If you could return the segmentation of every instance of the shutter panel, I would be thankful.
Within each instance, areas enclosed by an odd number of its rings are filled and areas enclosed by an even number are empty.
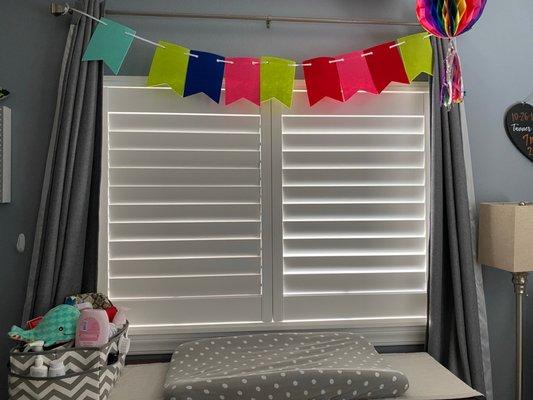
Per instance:
[[[104,166],[108,166],[108,174],[102,185],[108,207],[104,210],[107,233],[104,265],[107,264],[107,275],[104,279],[111,300],[117,305],[128,307],[133,329],[160,325],[169,326],[260,322],[271,318],[263,301],[262,288],[263,261],[262,250],[263,221],[262,210],[262,182],[269,181],[261,172],[261,116],[258,108],[244,103],[230,108],[215,104],[203,96],[180,98],[168,88],[151,88],[125,84],[105,86],[104,101],[107,112],[104,116]],[[266,305],[271,309],[270,294]]]
[[[275,319],[279,321],[394,320],[400,325],[415,318],[424,319],[426,314],[427,226],[428,173],[427,162],[427,121],[424,117],[428,102],[426,86],[418,91],[416,85],[408,87],[390,89],[381,95],[359,94],[346,103],[323,101],[310,109],[305,91],[295,91],[293,107],[289,110],[275,104],[273,116],[273,206],[275,289]]]

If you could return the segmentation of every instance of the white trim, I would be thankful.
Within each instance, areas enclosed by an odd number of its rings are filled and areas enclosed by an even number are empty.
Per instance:
[[[109,138],[108,123],[108,88],[105,83],[105,77],[102,93],[102,135],[101,166],[100,196],[99,205],[99,229],[98,252],[98,267],[97,286],[99,291],[104,293],[109,297],[109,256],[108,251],[109,223],[108,219],[109,205],[108,188],[109,178],[109,165],[108,161],[109,155],[109,147],[108,142]]]
[[[270,118],[271,112],[271,107],[270,102],[261,105],[261,150],[260,154],[261,160],[260,171],[261,183],[260,181],[261,221],[261,270],[262,322],[271,322],[273,317],[272,298],[272,276],[273,272],[272,253],[272,221],[271,190],[272,186],[271,181],[271,168],[272,164],[271,155],[271,122]]]
[[[133,340],[129,354],[165,354],[172,353],[180,343],[206,338],[224,336],[231,336],[253,332],[259,333],[262,332],[284,330],[276,326],[269,330],[264,326],[251,327],[247,326],[241,331],[229,330],[225,332],[220,330],[200,333],[196,332],[182,333],[152,333],[142,334],[130,333],[129,337]],[[360,327],[355,329],[341,325],[327,324],[321,323],[315,326],[308,326],[300,331],[316,331],[320,330],[325,331],[333,329],[338,330],[354,331],[366,337],[376,346],[419,345],[424,343],[426,332],[425,320],[423,325],[399,326],[377,327]],[[294,331],[294,327],[292,324],[283,329]]]
[[[282,117],[282,105],[278,102],[270,102],[272,111],[271,113],[272,137],[272,232],[273,270],[273,297],[274,321],[282,321],[284,316],[283,307],[283,297],[284,293],[283,286],[283,217],[283,193],[282,174],[283,166]]]

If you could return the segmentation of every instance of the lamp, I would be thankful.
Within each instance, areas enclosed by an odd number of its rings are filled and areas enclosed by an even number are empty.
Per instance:
[[[527,282],[528,272],[533,270],[533,247],[530,242],[533,235],[533,205],[525,202],[518,203],[484,203],[480,204],[479,226],[478,261],[482,264],[505,270],[512,273],[512,278],[516,299],[516,400],[522,400],[522,340],[523,296]]]

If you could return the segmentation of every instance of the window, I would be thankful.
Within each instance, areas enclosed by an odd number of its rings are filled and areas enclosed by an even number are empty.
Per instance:
[[[303,83],[298,82],[293,107],[289,110],[275,102],[263,104],[261,108],[242,102],[231,106],[217,105],[201,95],[182,99],[167,88],[146,88],[142,77],[107,77],[104,83],[104,129],[101,195],[101,221],[99,290],[107,292],[114,303],[129,308],[132,337],[152,343],[163,334],[175,339],[178,335],[277,329],[357,328],[367,332],[377,344],[422,342],[426,323],[426,301],[428,194],[428,89],[426,83],[390,87],[383,95],[358,94],[345,104],[327,100],[309,108]]]

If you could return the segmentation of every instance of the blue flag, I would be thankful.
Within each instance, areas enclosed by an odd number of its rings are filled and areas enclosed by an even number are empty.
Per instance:
[[[190,53],[191,55],[189,60],[184,92],[184,97],[203,92],[213,100],[219,104],[225,64],[224,62],[224,57],[214,54],[206,52],[191,50]]]
[[[129,28],[106,18],[101,18],[102,23],[98,24],[94,33],[86,49],[82,59],[83,61],[98,60],[103,60],[108,67],[113,71],[115,75],[119,73],[122,64],[125,58],[133,40],[136,32]]]

